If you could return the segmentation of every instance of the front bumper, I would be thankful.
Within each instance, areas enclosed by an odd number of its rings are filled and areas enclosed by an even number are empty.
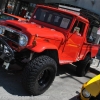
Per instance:
[[[6,38],[2,37],[0,37],[0,59],[4,60],[4,62],[9,63],[14,59],[14,52],[8,44],[6,40]]]

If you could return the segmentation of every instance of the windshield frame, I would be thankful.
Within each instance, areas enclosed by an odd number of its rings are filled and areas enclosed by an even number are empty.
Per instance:
[[[69,29],[74,17],[72,17],[74,16],[70,14],[65,12],[65,13],[60,11],[54,10],[47,8],[42,7],[38,7],[34,13],[32,17],[33,20],[39,21],[44,23],[47,24],[58,27],[58,28],[67,29]],[[49,12],[49,14],[52,14],[50,12],[52,12],[59,15],[59,18],[61,15],[62,19],[69,18],[68,20],[70,20],[68,24],[68,26],[66,23],[67,27],[65,28],[66,27],[61,27],[57,25],[52,24],[52,23],[40,20],[37,18],[36,20],[36,14],[39,9],[45,10]],[[64,24],[61,25],[65,26],[64,25]],[[62,24],[63,22],[64,22],[63,20]],[[54,15],[53,14],[53,16],[54,16]],[[65,16],[65,17],[64,18],[64,16]],[[54,19],[53,20],[54,22]]]

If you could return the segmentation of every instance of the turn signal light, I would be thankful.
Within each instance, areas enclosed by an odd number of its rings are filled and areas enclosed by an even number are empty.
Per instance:
[[[36,33],[33,41],[32,44],[33,47],[36,46],[36,42],[38,35]]]

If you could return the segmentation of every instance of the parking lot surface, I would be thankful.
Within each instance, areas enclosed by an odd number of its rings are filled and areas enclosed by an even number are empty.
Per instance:
[[[21,83],[21,73],[14,74],[5,70],[2,68],[0,68],[0,100],[77,100],[77,96],[80,91],[82,84],[97,74],[99,74],[100,73],[99,70],[100,72],[100,67],[96,67],[98,61],[97,60],[90,66],[92,67],[85,77],[77,77],[75,74],[75,67],[71,65],[67,65],[61,66],[58,67],[58,71],[55,79],[53,83],[49,89],[43,94],[38,96],[30,96],[24,89]]]

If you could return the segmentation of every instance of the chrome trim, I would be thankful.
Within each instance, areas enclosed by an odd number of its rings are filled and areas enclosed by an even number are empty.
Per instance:
[[[12,33],[13,35],[13,33],[19,35],[19,37],[20,39],[20,36],[24,36],[26,39],[26,44],[23,46],[26,46],[28,42],[28,38],[25,34],[20,31],[17,31],[6,26],[0,25],[1,28],[2,26],[5,30],[6,32],[6,30]],[[3,35],[5,33],[1,34],[2,36],[17,44],[20,46],[22,46],[20,44],[15,41],[12,40]]]

